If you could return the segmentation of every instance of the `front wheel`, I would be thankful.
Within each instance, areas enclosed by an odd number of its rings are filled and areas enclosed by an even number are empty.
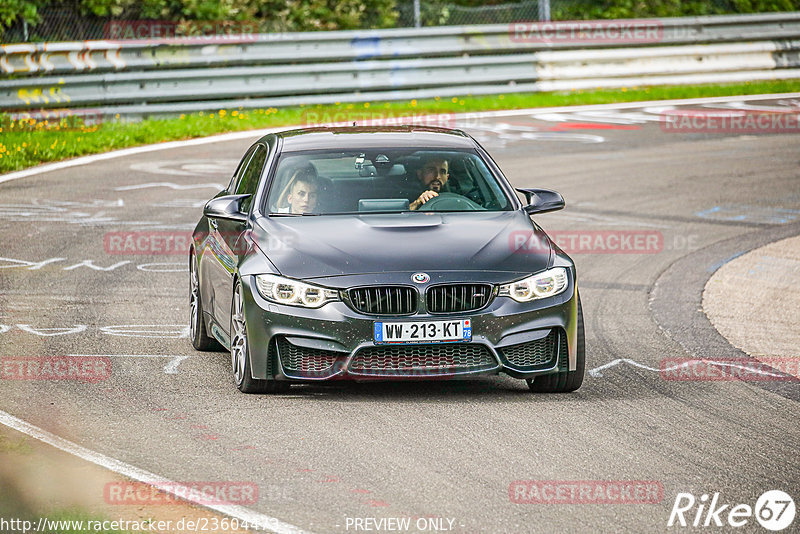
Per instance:
[[[585,369],[585,339],[583,315],[581,303],[579,295],[577,297],[577,352],[576,371],[571,371],[567,370],[526,380],[531,391],[536,392],[571,392],[577,390],[582,385]],[[558,366],[568,370],[568,355],[559,355],[560,361]]]
[[[232,368],[235,386],[243,393],[275,393],[286,392],[289,388],[289,384],[281,381],[256,379],[252,377],[247,330],[245,318],[241,283],[237,281],[233,296],[231,316],[231,340],[230,347]]]

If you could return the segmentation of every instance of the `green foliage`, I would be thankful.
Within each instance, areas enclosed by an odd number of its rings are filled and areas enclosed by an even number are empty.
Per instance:
[[[40,21],[39,9],[50,2],[48,0],[2,0],[0,3],[0,32],[18,20],[24,21],[30,24],[36,24]]]
[[[265,31],[277,32],[290,31],[340,30],[367,28],[385,28],[394,26],[397,18],[395,8],[396,0],[245,0],[238,3],[243,13],[251,20],[263,21]]]
[[[394,27],[397,20],[396,4],[398,0],[180,0],[0,0],[0,33],[17,21],[23,20],[32,25],[41,22],[41,8],[73,9],[76,17],[92,17],[104,20],[123,19],[127,20],[208,21],[245,21],[257,23],[264,32],[335,30]],[[85,38],[76,34],[75,39]]]
[[[800,0],[551,0],[551,20],[575,20],[641,18],[693,16],[740,13],[751,13],[800,10]],[[506,23],[522,20],[538,20],[538,0],[421,0],[420,13],[422,26],[477,24]],[[401,14],[401,22],[409,26],[413,21],[410,0],[398,0],[397,7]]]
[[[553,20],[576,20],[640,18],[694,16],[741,13],[751,13],[800,10],[800,0],[598,0],[553,0],[551,13]]]
[[[46,9],[57,8],[64,12],[74,11],[76,18],[91,17],[100,24],[110,19],[188,21],[244,21],[257,24],[262,32],[273,32],[386,28],[413,23],[412,0],[94,0],[0,0],[0,33],[16,22],[24,21],[33,26],[41,22]],[[800,10],[800,0],[551,0],[552,20],[668,17]],[[423,26],[463,24],[506,23],[516,20],[535,20],[538,15],[538,0],[420,0]],[[63,34],[34,35],[41,40],[63,39]],[[74,39],[88,38],[75,34]]]

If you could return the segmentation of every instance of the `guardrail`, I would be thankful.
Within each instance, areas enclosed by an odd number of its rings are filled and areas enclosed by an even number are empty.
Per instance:
[[[57,110],[61,113],[140,117],[226,108],[255,108],[284,105],[480,94],[560,90],[681,83],[705,83],[800,77],[800,12],[771,14],[625,21],[591,21],[575,23],[578,39],[558,39],[558,25],[509,25],[229,36],[148,41],[101,41],[0,45],[0,108],[8,111]],[[631,41],[581,38],[601,25],[607,30],[617,23],[622,30],[637,28],[645,33],[628,33]]]

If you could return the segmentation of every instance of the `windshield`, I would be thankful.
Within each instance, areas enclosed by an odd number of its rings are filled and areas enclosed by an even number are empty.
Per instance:
[[[503,211],[512,209],[512,204],[477,152],[461,150],[401,149],[393,148],[345,151],[333,150],[286,153],[279,158],[275,175],[270,187],[267,210],[270,215],[326,215],[371,212],[388,213],[422,211]]]

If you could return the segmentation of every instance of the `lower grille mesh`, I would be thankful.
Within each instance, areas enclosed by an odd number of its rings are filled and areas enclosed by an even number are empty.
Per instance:
[[[341,356],[341,354],[314,349],[296,346],[281,338],[278,342],[278,346],[282,367],[291,374],[297,374],[307,376],[325,376],[333,373],[336,360]]]
[[[513,365],[517,367],[530,367],[549,366],[553,365],[561,337],[563,340],[563,346],[566,347],[566,337],[561,333],[560,329],[554,329],[545,337],[534,341],[503,347],[500,351],[507,360]]]
[[[390,374],[400,376],[413,376],[423,374],[445,374],[454,372],[475,371],[494,368],[498,365],[486,345],[470,343],[369,347],[358,350],[349,367],[349,371],[360,374]]]

